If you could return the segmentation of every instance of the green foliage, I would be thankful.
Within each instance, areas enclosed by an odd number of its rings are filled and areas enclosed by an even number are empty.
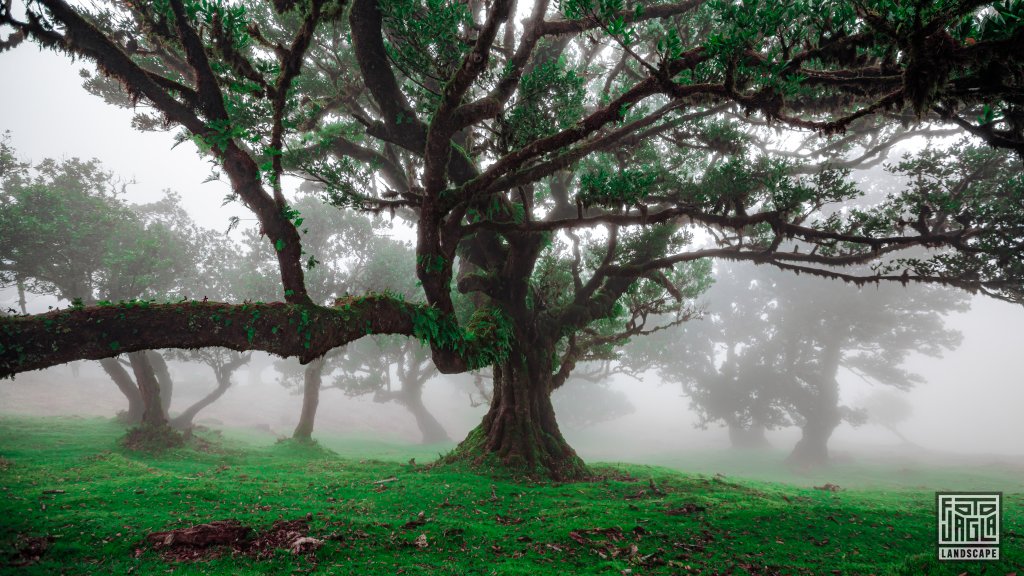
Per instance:
[[[950,230],[964,230],[974,227],[1001,231],[974,235],[964,240],[969,250],[941,253],[931,258],[904,256],[876,264],[875,269],[882,274],[899,274],[904,270],[925,276],[990,278],[994,294],[1011,299],[1019,297],[1021,290],[1017,280],[1024,271],[1024,264],[1019,239],[1024,231],[1024,221],[1018,208],[1024,200],[1024,180],[1021,176],[1021,160],[1013,154],[960,142],[947,150],[928,148],[915,155],[906,155],[900,162],[888,166],[888,170],[906,183],[906,188],[898,193],[890,193],[883,202],[869,208],[851,210],[846,214],[833,214],[817,223],[821,228],[843,234],[863,234],[878,237],[902,234],[909,229],[920,230],[922,223],[929,225],[941,221]],[[850,247],[838,241],[822,245],[823,254],[837,254],[864,251],[865,247]]]
[[[258,139],[242,126],[233,123],[229,120],[216,120],[208,123],[206,133],[193,135],[192,139],[202,152],[208,152],[215,149],[221,152],[226,151],[230,143],[237,138],[253,143],[258,142]]]
[[[468,38],[473,23],[468,4],[443,0],[386,0],[380,4],[388,40],[386,47],[389,56],[395,63],[415,84],[411,88],[420,103],[428,113],[437,105],[437,89],[429,89],[430,85],[443,85],[457,68],[471,45]],[[396,118],[398,123],[408,122],[412,119]]]
[[[543,62],[532,68],[521,80],[515,103],[501,122],[508,146],[513,149],[520,148],[538,139],[551,135],[572,125],[582,117],[585,94],[585,79],[574,70],[570,69],[565,56]]]
[[[466,326],[465,342],[473,352],[469,357],[470,369],[476,369],[499,364],[507,358],[511,349],[514,339],[513,327],[506,315],[497,308],[491,307],[486,307],[476,310]]]
[[[5,256],[0,262],[0,283],[7,285],[20,281],[31,292],[52,294],[81,306],[99,300],[122,300],[141,297],[166,297],[187,290],[202,290],[208,270],[204,263],[216,253],[224,257],[230,250],[209,233],[195,226],[181,207],[177,196],[170,193],[156,203],[130,206],[120,198],[125,186],[96,161],[62,160],[45,160],[34,167],[22,164],[0,176],[0,248]],[[7,147],[3,153],[13,160],[13,149]]]
[[[335,207],[360,209],[366,206],[367,195],[363,191],[372,185],[374,172],[379,167],[371,163],[359,163],[345,156],[338,158],[325,154],[321,146],[326,146],[332,136],[325,134],[323,144],[315,145],[314,151],[302,151],[289,153],[288,161],[306,172],[314,175],[325,186],[319,196],[327,203]]]
[[[585,207],[596,206],[609,207],[632,206],[642,204],[652,187],[658,179],[660,171],[656,168],[628,168],[616,171],[610,171],[601,166],[598,170],[582,174],[580,178],[580,191],[578,197]]]
[[[625,0],[559,0],[558,6],[567,19],[598,19],[606,33],[612,36],[617,37],[626,45],[632,44],[635,40],[636,34],[635,30],[627,24],[623,15],[626,10]],[[631,10],[634,15],[639,16],[644,13],[644,5],[638,2]]]
[[[856,423],[863,417],[859,410],[839,405],[837,371],[844,368],[873,383],[904,390],[924,380],[910,369],[909,361],[913,353],[937,357],[959,345],[960,333],[945,326],[945,315],[967,310],[967,298],[961,293],[937,287],[886,285],[868,289],[804,278],[776,270],[724,263],[717,266],[715,286],[706,294],[709,301],[704,318],[632,343],[622,356],[634,369],[655,368],[664,380],[679,382],[705,426],[718,421],[738,428],[764,427],[771,429],[797,424],[827,412]]]
[[[697,250],[691,230],[703,225],[713,241],[746,257],[792,266],[834,256],[841,263],[878,259],[908,226],[926,236],[931,227],[968,256],[946,252],[926,260],[910,253],[878,267],[885,272],[911,271],[957,281],[994,280],[985,289],[1007,298],[1021,298],[1019,164],[1001,160],[1002,189],[965,185],[956,193],[924,186],[875,206],[850,206],[859,194],[847,171],[826,164],[886,139],[885,125],[933,114],[971,118],[1000,138],[1020,138],[1019,107],[1013,100],[1021,64],[1008,53],[1020,25],[1020,2],[961,3],[722,0],[675,6],[614,0],[562,0],[547,32],[521,25],[523,4],[498,16],[493,4],[429,0],[389,0],[352,6],[352,19],[344,18],[343,3],[327,2],[319,22],[303,20],[322,4],[284,0],[272,3],[184,0],[186,14],[209,58],[209,71],[178,33],[169,1],[74,8],[144,70],[145,90],[101,58],[102,72],[117,81],[90,78],[90,88],[127,107],[158,88],[207,125],[194,137],[201,150],[217,157],[236,143],[279,194],[281,167],[321,186],[315,194],[335,207],[424,217],[421,239],[442,238],[413,263],[396,242],[379,239],[379,224],[339,215],[314,203],[284,208],[284,216],[301,229],[308,284],[316,304],[374,289],[418,297],[409,269],[430,276],[430,303],[413,313],[417,338],[464,355],[473,366],[504,360],[513,334],[541,334],[542,357],[555,364],[577,334],[592,337],[592,354],[605,359],[651,315],[684,315],[707,284],[708,263],[668,266],[686,250]],[[161,276],[180,249],[161,254],[183,228],[147,216],[135,217],[134,231],[105,245],[97,264],[80,271],[59,291],[86,299],[115,298],[96,287],[109,280],[118,299],[153,290],[184,290]],[[199,254],[207,271],[223,269],[210,289],[235,298],[280,298],[275,258],[300,253],[300,247],[247,230],[245,254],[236,259]],[[46,45],[77,37],[70,22],[29,2],[30,26],[22,30]],[[437,118],[438,102],[458,71],[472,72],[453,117]],[[850,132],[820,148],[785,126],[829,133]],[[143,129],[159,129],[182,115],[168,109],[136,120]],[[645,226],[648,211],[666,208],[683,215],[657,226]],[[367,31],[355,11],[379,8],[384,24]],[[473,292],[456,305],[450,299],[457,270]],[[780,245],[813,244],[814,253],[780,258]],[[11,270],[9,278],[53,283],[41,271]],[[288,47],[312,39],[302,62],[288,62]],[[308,318],[301,314],[293,328],[311,348]],[[906,171],[950,171],[934,158]],[[220,91],[227,117],[210,108],[209,94]],[[868,107],[871,114],[852,123],[834,120]],[[280,73],[299,69],[295,83],[279,87]],[[495,40],[483,53],[469,51],[493,32]],[[642,18],[665,7],[674,13],[666,18]],[[572,217],[606,220],[585,222],[573,230]],[[462,263],[439,257],[441,253],[459,253]],[[864,235],[868,241],[848,242],[848,235]]]
[[[464,330],[451,316],[441,314],[436,308],[421,306],[413,309],[414,336],[422,342],[460,353],[466,359],[472,369],[490,366],[503,361],[507,358],[513,341],[512,327],[507,318],[501,311],[495,308],[483,308],[476,311]]]
[[[436,274],[444,270],[446,266],[446,260],[443,256],[427,254],[425,255],[417,255],[417,266],[429,274]]]
[[[1020,28],[1024,23],[1024,3],[1020,0],[1002,0],[992,3],[991,10],[965,16],[961,26],[957,29],[958,37],[965,40],[970,38],[980,41],[992,41],[1006,39],[1019,32]]]

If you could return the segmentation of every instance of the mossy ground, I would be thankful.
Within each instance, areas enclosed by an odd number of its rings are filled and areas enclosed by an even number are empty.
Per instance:
[[[734,574],[883,575],[980,574],[1004,576],[1024,569],[1024,492],[1005,493],[1001,563],[940,563],[935,559],[934,491],[914,488],[851,489],[834,492],[767,482],[680,473],[663,468],[632,465],[590,466],[606,478],[594,482],[561,484],[487,475],[460,465],[425,468],[426,450],[381,449],[388,461],[338,454],[318,448],[303,449],[290,443],[258,447],[243,443],[236,434],[154,454],[128,452],[118,445],[125,428],[110,420],[2,417],[0,429],[0,573],[27,574],[454,574]],[[256,529],[310,515],[310,534],[325,541],[315,555],[294,555],[283,549],[269,559],[228,553],[206,561],[170,563],[142,543],[147,534],[217,520],[235,519]],[[8,564],[31,538],[49,539],[37,562],[16,569]]]

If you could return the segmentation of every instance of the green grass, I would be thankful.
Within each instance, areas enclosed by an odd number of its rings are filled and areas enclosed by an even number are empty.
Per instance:
[[[439,574],[560,575],[583,574],[777,574],[1004,575],[1024,569],[1024,492],[1004,494],[1003,560],[997,563],[939,563],[935,558],[934,491],[903,487],[827,491],[770,482],[685,474],[664,468],[634,465],[594,466],[607,480],[573,484],[555,484],[481,475],[467,469],[410,467],[405,460],[425,461],[432,449],[350,444],[346,455],[290,444],[255,446],[235,433],[203,449],[192,446],[157,455],[138,455],[117,448],[124,429],[107,420],[3,417],[0,426],[0,573],[23,574]],[[146,534],[215,520],[236,519],[259,530],[278,520],[302,518],[311,515],[311,534],[326,541],[313,559],[281,551],[268,560],[233,554],[206,561],[169,563],[142,543]],[[30,537],[53,536],[53,543],[36,564],[20,568],[4,567],[16,543]],[[402,527],[422,510],[429,523],[408,529]],[[687,514],[665,514],[688,504],[705,509]],[[419,535],[426,535],[427,548],[413,545]],[[369,457],[378,447],[390,460]],[[374,480],[398,477],[381,489]]]
[[[652,456],[648,462],[683,471],[725,475],[805,486],[820,485],[831,482],[846,488],[885,490],[925,490],[962,491],[967,490],[1024,492],[1024,465],[1019,458],[973,457],[941,454],[905,452],[845,454],[834,450],[834,462],[828,467],[797,472],[785,463],[788,450],[770,449],[766,450],[729,450],[688,452],[684,454]]]

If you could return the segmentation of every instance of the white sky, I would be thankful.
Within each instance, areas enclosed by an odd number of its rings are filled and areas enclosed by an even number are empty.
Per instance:
[[[131,113],[105,104],[82,89],[78,70],[89,63],[71,63],[67,57],[40,50],[26,42],[12,52],[0,54],[0,78],[5,79],[0,94],[0,131],[11,130],[12,143],[23,160],[39,161],[47,157],[99,158],[110,171],[138,182],[128,190],[129,202],[156,201],[167,188],[180,192],[187,210],[200,225],[218,230],[226,229],[230,216],[250,217],[240,205],[220,206],[228,188],[224,182],[202,183],[211,170],[190,142],[174,148],[171,133],[139,133],[130,128]],[[906,431],[908,436],[923,445],[942,450],[1024,453],[1024,418],[1020,417],[1024,403],[1024,308],[977,297],[970,312],[952,317],[949,325],[964,332],[964,344],[941,360],[916,358],[912,367],[929,381],[912,392],[916,412]],[[668,387],[630,385],[638,411],[622,424],[655,435],[658,430],[677,429],[688,402]],[[844,396],[851,401],[869,392],[851,378],[844,383]],[[869,432],[844,428],[837,432],[837,439],[853,439]],[[0,306],[13,305],[13,294],[0,294]]]
[[[0,94],[0,131],[10,130],[12,144],[22,160],[37,162],[45,158],[99,158],[106,168],[124,179],[134,179],[137,183],[128,189],[128,201],[140,203],[158,200],[166,188],[180,193],[194,219],[204,227],[226,230],[230,215],[249,217],[244,208],[237,204],[220,207],[229,189],[226,183],[218,181],[202,184],[210,172],[210,165],[198,155],[196,147],[189,141],[173,149],[174,141],[172,133],[143,133],[130,128],[132,112],[109,105],[84,91],[78,71],[92,66],[82,60],[72,63],[69,58],[50,51],[40,51],[35,45],[25,42],[11,52],[0,54],[0,77],[5,79]]]

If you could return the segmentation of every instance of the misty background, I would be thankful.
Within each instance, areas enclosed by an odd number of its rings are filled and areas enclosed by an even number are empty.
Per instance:
[[[35,78],[33,82],[6,83],[0,94],[0,131],[10,131],[11,141],[22,161],[37,162],[45,158],[97,158],[113,173],[134,183],[127,187],[126,201],[137,203],[157,201],[168,188],[181,194],[182,204],[199,226],[225,231],[232,216],[242,217],[242,226],[252,223],[240,204],[221,205],[229,187],[223,182],[204,182],[211,169],[189,141],[174,148],[171,133],[141,133],[130,128],[131,112],[107,105],[81,88],[80,64],[25,43],[0,60],[5,78]],[[962,333],[962,343],[939,359],[911,353],[903,367],[922,376],[924,381],[905,394],[914,409],[899,430],[935,463],[998,465],[1024,472],[1024,330],[1024,308],[988,298],[972,297],[969,311],[946,316],[945,327]],[[664,464],[688,470],[688,454],[728,448],[727,430],[715,423],[703,430],[679,384],[663,383],[655,373],[643,373],[639,379],[624,375],[611,375],[609,389],[623,393],[633,411],[608,421],[578,427],[559,415],[567,439],[586,460]],[[0,382],[0,412],[7,414],[111,416],[124,408],[124,398],[95,362],[80,362],[76,367],[62,366]],[[197,423],[250,429],[272,437],[290,435],[300,412],[301,395],[282,385],[273,359],[259,354],[235,373],[232,389],[198,416]],[[316,435],[417,443],[420,434],[412,417],[399,404],[374,402],[371,396],[350,397],[326,386],[321,395]],[[460,440],[480,419],[487,407],[470,401],[477,392],[471,375],[437,376],[426,384],[423,401],[454,441]],[[856,427],[844,422],[837,428],[830,445],[837,460],[894,452],[903,442],[886,428],[870,422]],[[206,394],[215,382],[206,366],[171,362],[176,384],[171,414]],[[840,402],[858,407],[882,385],[868,383],[847,369],[839,369]],[[798,427],[767,431],[768,441],[784,455],[800,437]],[[52,298],[29,295],[28,312],[44,312],[48,306],[65,305]],[[708,313],[725,304],[714,286],[702,298]],[[13,289],[0,293],[0,306],[15,309],[18,296]]]

